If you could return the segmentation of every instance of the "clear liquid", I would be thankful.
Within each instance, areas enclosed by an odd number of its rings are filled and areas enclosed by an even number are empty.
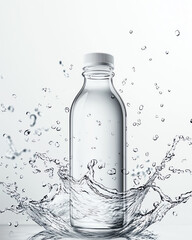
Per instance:
[[[72,106],[70,119],[71,129],[71,176],[76,180],[82,179],[86,171],[91,168],[91,165],[98,165],[94,168],[95,180],[99,183],[106,187],[115,191],[121,192],[125,191],[125,177],[126,175],[121,172],[125,167],[125,109],[122,102],[110,83],[110,79],[104,80],[92,79],[87,81],[87,82],[83,89],[75,100]],[[87,214],[83,209],[82,200],[84,205],[85,203],[84,194],[75,195],[76,191],[72,191],[70,196],[71,202],[70,208],[71,210],[71,223],[73,227],[79,228],[79,231],[101,231],[102,233],[106,230],[112,231],[112,229],[117,229],[122,227],[124,223],[124,212],[122,211],[124,203],[121,199],[115,201],[107,204],[108,211],[104,212],[105,204],[101,204],[102,200],[100,196],[96,197],[90,196],[86,196],[86,206],[90,208],[90,214]],[[117,214],[114,215],[113,208],[117,208],[119,210]]]

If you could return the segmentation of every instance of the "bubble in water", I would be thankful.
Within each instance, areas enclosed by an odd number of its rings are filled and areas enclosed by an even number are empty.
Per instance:
[[[65,112],[68,113],[69,113],[70,110],[69,107],[65,107]]]
[[[141,47],[141,50],[146,50],[146,48],[148,47],[145,46]]]
[[[12,106],[8,106],[8,108],[7,108],[10,112],[14,112],[14,107]]]
[[[153,140],[156,141],[159,137],[157,134],[153,136]]]
[[[144,105],[140,105],[139,108],[140,111],[142,111],[144,107]]]
[[[110,175],[115,175],[116,174],[116,170],[117,169],[113,168],[107,171],[109,172],[106,172]]]
[[[175,30],[175,34],[176,36],[180,36],[180,31],[179,30]]]
[[[132,34],[133,32],[133,30],[130,30],[129,33]]]
[[[24,135],[27,136],[31,133],[29,129],[27,129],[26,131],[25,129]]]

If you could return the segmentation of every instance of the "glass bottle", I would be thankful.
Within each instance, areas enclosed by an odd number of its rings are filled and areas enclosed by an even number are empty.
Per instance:
[[[85,179],[85,173],[90,174],[90,169],[94,173],[93,180],[88,183],[102,186],[98,189],[102,190],[124,192],[126,188],[125,172],[126,166],[126,151],[125,147],[126,139],[126,111],[123,102],[114,87],[112,82],[113,78],[114,60],[112,55],[104,53],[90,53],[85,55],[84,60],[84,66],[83,70],[84,84],[82,88],[72,103],[70,114],[70,173],[73,182],[81,184],[82,179]],[[87,198],[91,199],[86,201],[86,195],[81,194],[79,185],[75,190],[71,186],[70,205],[70,216],[71,224],[77,231],[104,232],[111,231],[111,229],[118,229],[122,227],[124,222],[123,203],[118,202],[112,204],[115,206],[106,206],[109,202],[90,197],[91,193],[87,192]],[[118,212],[118,217],[114,215],[110,208],[114,209],[118,207],[121,211]],[[109,208],[109,212],[102,218],[100,213]],[[103,194],[97,190],[97,194]],[[95,186],[91,185],[93,191]]]

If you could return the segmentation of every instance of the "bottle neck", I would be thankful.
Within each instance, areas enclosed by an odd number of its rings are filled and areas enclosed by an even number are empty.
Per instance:
[[[112,67],[105,65],[99,65],[95,66],[83,67],[84,72],[82,74],[84,77],[84,81],[85,87],[91,87],[104,89],[105,88],[110,88],[114,74],[113,69]]]

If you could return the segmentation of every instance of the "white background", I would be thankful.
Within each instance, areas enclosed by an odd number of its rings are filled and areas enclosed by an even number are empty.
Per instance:
[[[48,149],[50,140],[57,141],[55,132],[42,136],[40,143],[34,144],[26,142],[23,133],[18,133],[19,128],[24,130],[29,127],[29,120],[26,116],[26,111],[34,112],[34,109],[40,102],[46,106],[52,104],[51,112],[45,107],[43,117],[38,119],[38,127],[49,127],[59,119],[62,127],[62,134],[59,138],[60,148],[51,148],[49,154],[62,160],[64,156],[68,158],[68,142],[63,140],[68,137],[68,115],[64,109],[70,106],[76,94],[84,83],[81,75],[83,54],[90,52],[105,52],[114,55],[115,61],[115,73],[114,84],[117,90],[123,89],[123,93],[119,92],[125,104],[130,103],[130,107],[127,107],[128,121],[128,167],[131,172],[135,164],[132,158],[139,154],[138,164],[146,163],[146,152],[150,153],[150,161],[160,162],[169,148],[167,144],[171,142],[176,135],[192,136],[192,105],[191,96],[192,86],[191,82],[192,76],[191,58],[192,54],[192,2],[188,0],[134,0],[88,0],[44,0],[27,1],[11,0],[0,0],[0,103],[7,107],[11,105],[15,108],[14,113],[0,111],[0,155],[4,156],[8,148],[3,133],[11,135],[16,148],[21,149],[29,146],[34,151],[44,152]],[[36,175],[26,176],[23,181],[19,180],[20,173],[15,174],[11,167],[5,168],[5,163],[0,169],[0,181],[4,181],[9,174],[9,181],[17,181],[29,188],[27,194],[34,199],[40,199],[43,190],[36,190],[42,181],[41,177]],[[190,215],[192,200],[176,209],[178,216],[176,217],[169,213],[162,222],[166,224],[192,224],[192,219]],[[191,178],[178,176],[179,177],[164,189],[166,193],[174,196],[186,191],[192,190]],[[174,164],[181,163],[181,159],[187,159],[186,163],[188,168],[192,163],[192,149],[184,144],[178,150],[178,158]],[[13,201],[0,191],[0,206],[4,207],[11,205]],[[0,224],[7,223],[10,219],[10,215],[0,215]],[[12,220],[26,223],[23,217],[11,215]],[[140,118],[142,123],[139,127],[132,126]],[[50,88],[51,92],[44,94],[41,88]],[[141,104],[145,106],[141,114],[137,113]],[[4,159],[11,166],[16,163],[11,160]],[[155,142],[152,137],[158,133],[159,139]],[[136,154],[132,151],[136,146],[139,150]],[[127,77],[127,83],[123,87],[122,82]],[[69,78],[64,75],[63,69],[69,74]],[[181,33],[178,37],[175,33],[176,29]],[[160,88],[158,90],[154,87],[156,82]],[[73,69],[69,70],[70,64],[73,64]],[[58,63],[62,60],[63,66]],[[16,94],[16,99],[11,94]],[[165,117],[165,122],[160,121]],[[161,108],[160,104],[165,104]],[[31,171],[27,169],[27,174]],[[17,122],[21,119],[22,123]],[[146,49],[142,49],[145,45]]]

